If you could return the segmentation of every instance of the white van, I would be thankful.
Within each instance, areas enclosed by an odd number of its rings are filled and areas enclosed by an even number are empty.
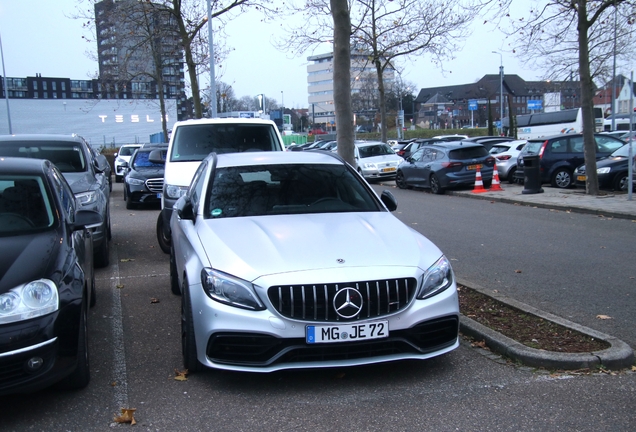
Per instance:
[[[151,153],[150,159],[156,162],[161,162],[165,159],[164,181],[163,192],[161,198],[162,209],[158,219],[156,228],[158,241],[161,248],[165,253],[170,253],[170,219],[174,203],[187,191],[196,170],[202,160],[212,152],[221,153],[230,153],[248,151],[284,151],[283,141],[275,123],[270,120],[243,118],[216,118],[214,119],[201,119],[176,122],[173,128],[167,152],[163,149],[163,156],[159,149]]]

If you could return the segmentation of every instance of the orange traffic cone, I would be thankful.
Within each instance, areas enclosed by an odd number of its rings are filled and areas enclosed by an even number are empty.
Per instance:
[[[500,182],[496,163],[495,161],[493,172],[493,177],[491,186],[489,190],[490,191],[503,191],[503,190],[500,185]]]
[[[484,190],[481,172],[479,165],[478,164],[477,169],[474,190],[471,192],[476,193],[480,193],[487,192],[485,188]]]

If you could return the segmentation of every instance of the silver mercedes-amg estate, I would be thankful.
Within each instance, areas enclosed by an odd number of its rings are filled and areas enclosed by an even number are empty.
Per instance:
[[[268,372],[284,369],[351,366],[407,359],[425,359],[446,353],[458,347],[459,310],[455,279],[449,261],[434,244],[390,214],[398,205],[390,192],[384,191],[379,198],[359,174],[335,154],[326,152],[248,152],[233,154],[211,154],[201,163],[186,194],[176,202],[170,223],[172,235],[170,274],[172,293],[182,294],[182,348],[185,367],[191,372],[207,367],[239,371]]]

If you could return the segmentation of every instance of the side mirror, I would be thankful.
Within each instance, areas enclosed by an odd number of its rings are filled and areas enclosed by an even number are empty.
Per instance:
[[[75,221],[72,225],[73,232],[74,231],[80,230],[85,228],[89,229],[98,227],[102,224],[103,220],[101,214],[95,211],[89,210],[78,210],[75,215]]]
[[[165,164],[167,157],[167,150],[165,149],[155,149],[157,150],[152,150],[149,154],[148,160],[153,163],[164,164]]]
[[[185,194],[184,196],[180,197],[173,206],[173,210],[177,213],[178,217],[185,220],[189,220],[194,221],[194,215],[192,203]]]
[[[388,210],[392,212],[396,210],[397,208],[397,201],[393,194],[388,190],[384,190],[381,194],[380,198],[383,203],[387,208]]]

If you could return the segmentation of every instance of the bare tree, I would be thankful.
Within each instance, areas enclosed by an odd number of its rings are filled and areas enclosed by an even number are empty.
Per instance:
[[[479,11],[470,7],[472,1],[449,0],[445,2],[440,2],[421,0],[351,0],[350,8],[353,44],[359,53],[365,53],[376,71],[382,128],[382,140],[386,142],[385,72],[398,70],[397,61],[411,56],[428,54],[434,63],[440,65],[445,59],[452,58],[459,45],[468,34],[468,26]],[[291,29],[284,43],[278,45],[293,53],[301,53],[331,40],[333,26],[323,20],[321,16],[329,11],[331,6],[324,0],[311,0],[294,10],[310,15],[312,19],[302,20],[302,24]]]
[[[334,72],[334,99],[337,128],[338,154],[342,157],[351,165],[356,167],[354,148],[353,114],[351,102],[351,80],[350,41],[351,25],[347,0],[331,0],[331,13],[333,18],[334,52],[333,68]]]
[[[611,75],[609,66],[615,56],[632,56],[633,36],[632,24],[636,16],[636,0],[546,0],[535,3],[528,13],[517,19],[512,15],[511,28],[507,31],[513,40],[513,49],[521,58],[532,59],[534,63],[546,68],[546,77],[563,77],[578,72],[580,79],[581,106],[583,114],[584,153],[586,168],[586,192],[591,195],[598,195],[599,191],[596,164],[596,145],[594,135],[595,127],[593,109],[593,99],[596,86],[594,79],[602,80]],[[501,14],[502,3],[487,1],[483,3],[487,7],[497,6],[497,13]],[[511,0],[505,0],[502,5],[507,11],[511,6]]]

